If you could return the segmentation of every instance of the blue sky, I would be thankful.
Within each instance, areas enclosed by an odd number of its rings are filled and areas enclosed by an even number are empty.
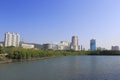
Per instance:
[[[106,47],[104,48],[110,49],[112,45],[120,45],[120,0],[0,0],[0,40],[3,41],[4,39],[4,33],[7,32],[15,32],[20,34],[22,39],[27,42],[41,43],[56,42],[54,43],[64,40],[71,41],[71,36],[75,35],[79,37],[79,44],[82,44],[88,50],[89,46],[90,39],[95,38],[97,42],[97,46]]]

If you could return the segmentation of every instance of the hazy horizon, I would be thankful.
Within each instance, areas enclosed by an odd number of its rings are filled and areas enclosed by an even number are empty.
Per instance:
[[[95,40],[96,38],[97,47],[103,47],[108,49],[112,48],[110,47],[116,45],[120,46],[120,36],[119,38],[120,30],[119,32],[120,26],[120,9],[119,11],[120,5],[119,6],[120,2],[119,0],[1,0],[0,3],[0,27],[1,25],[0,34],[0,41],[4,41],[4,33],[7,32],[12,32],[19,33],[21,36],[21,40],[23,40],[26,42],[32,42],[41,44],[44,43],[54,43],[62,41],[71,41],[71,37],[75,35],[79,37],[79,44],[86,48],[87,49],[89,49],[90,39],[94,38]]]

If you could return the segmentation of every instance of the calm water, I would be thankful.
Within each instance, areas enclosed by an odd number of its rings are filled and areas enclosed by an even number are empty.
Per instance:
[[[19,62],[7,64],[0,64],[0,80],[120,80],[120,56],[69,56],[65,57],[61,57],[49,59],[41,60],[37,61],[25,62]]]

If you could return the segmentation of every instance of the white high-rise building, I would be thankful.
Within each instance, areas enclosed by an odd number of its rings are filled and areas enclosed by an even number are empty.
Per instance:
[[[76,36],[72,36],[71,49],[77,51],[79,50],[78,39],[78,37]]]
[[[5,34],[5,47],[12,46],[19,47],[20,37],[21,36],[17,33],[12,33],[8,32],[6,33]]]

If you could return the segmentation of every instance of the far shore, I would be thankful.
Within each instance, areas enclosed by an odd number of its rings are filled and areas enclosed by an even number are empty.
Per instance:
[[[85,55],[98,56],[120,56],[120,51],[110,51],[106,50],[102,51],[81,51],[65,50],[51,50],[37,49],[39,50],[33,49],[26,49],[18,47],[14,47],[10,46],[12,47],[0,47],[0,63],[7,63],[16,62],[20,61],[18,62],[30,61],[43,59],[56,57],[63,56],[67,56],[72,55],[70,56],[77,55],[83,55],[81,56]]]
[[[41,57],[37,58],[25,59],[10,59],[0,60],[0,64],[4,64],[16,62],[24,62],[33,61],[46,59],[58,57],[61,57],[59,56],[50,56],[48,57]],[[78,55],[81,56],[120,56],[120,55]],[[76,55],[72,55],[70,56],[74,56]],[[65,56],[65,55],[64,54],[64,56]]]

